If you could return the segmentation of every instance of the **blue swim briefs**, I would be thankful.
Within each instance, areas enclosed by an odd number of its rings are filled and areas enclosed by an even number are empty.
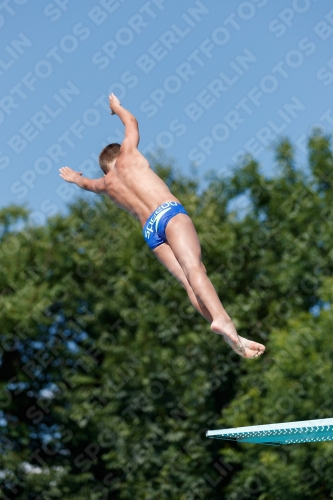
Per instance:
[[[186,211],[182,205],[174,201],[169,201],[171,202],[166,202],[159,206],[148,218],[143,228],[143,233],[145,240],[148,245],[152,250],[159,246],[167,241],[165,233],[166,227],[169,221],[176,215],[180,213],[188,215]]]

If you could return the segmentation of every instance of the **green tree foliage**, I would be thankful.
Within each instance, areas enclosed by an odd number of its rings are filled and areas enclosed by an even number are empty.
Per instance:
[[[52,217],[43,228],[30,225],[28,212],[20,207],[9,207],[0,212],[0,327],[0,479],[3,498],[25,500],[80,499],[173,499],[190,500],[251,497],[291,499],[308,498],[312,487],[316,498],[328,498],[332,489],[329,474],[331,445],[306,445],[278,451],[251,446],[237,447],[204,438],[206,430],[220,427],[330,416],[330,346],[328,338],[331,313],[330,276],[332,272],[332,154],[329,139],[316,133],[309,141],[309,167],[306,172],[295,169],[292,146],[285,139],[276,148],[277,174],[271,178],[263,177],[257,163],[250,159],[226,179],[214,178],[200,196],[196,182],[178,175],[165,165],[155,167],[190,213],[200,236],[206,268],[240,334],[268,344],[267,354],[260,360],[241,360],[193,309],[180,285],[162,268],[144,242],[139,224],[102,197],[91,203],[81,200],[70,206],[68,215]],[[244,194],[249,203],[245,214],[240,215],[236,203]]]
[[[316,316],[305,312],[299,313],[289,320],[285,328],[275,330],[271,333],[268,344],[268,354],[260,370],[256,367],[250,367],[246,376],[242,377],[238,394],[228,408],[224,412],[224,418],[219,424],[226,427],[327,418],[332,418],[333,404],[331,380],[332,372],[333,349],[330,332],[333,322],[333,310],[331,305],[333,297],[333,278],[326,278],[319,294],[325,305]],[[236,448],[228,445],[223,448],[222,455],[234,468],[241,468],[233,477],[225,497],[229,500],[256,498],[261,500],[272,499],[281,499],[309,500],[315,498],[324,500],[332,497],[333,483],[331,471],[333,464],[333,442],[316,444],[285,445],[278,447],[259,445],[243,445]]]

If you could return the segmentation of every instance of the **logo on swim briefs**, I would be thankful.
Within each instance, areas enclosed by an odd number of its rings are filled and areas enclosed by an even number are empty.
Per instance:
[[[176,202],[172,201],[170,202],[166,202],[158,207],[149,220],[146,224],[145,229],[145,236],[148,240],[150,236],[151,235],[149,234],[154,232],[154,223],[156,223],[155,230],[156,232],[157,230],[158,224],[161,217],[173,207],[171,206],[176,206],[179,204]]]

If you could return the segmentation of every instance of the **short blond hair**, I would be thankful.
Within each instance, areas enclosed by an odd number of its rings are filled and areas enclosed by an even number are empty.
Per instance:
[[[121,145],[117,143],[113,143],[108,145],[101,151],[101,152],[99,156],[99,164],[104,173],[107,174],[110,168],[110,166],[112,162],[115,158],[119,156],[120,150]]]

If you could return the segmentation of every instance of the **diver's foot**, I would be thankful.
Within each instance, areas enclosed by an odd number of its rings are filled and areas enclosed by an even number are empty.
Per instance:
[[[265,346],[261,344],[244,338],[238,335],[240,341],[238,344],[225,338],[225,339],[236,353],[245,358],[250,359],[258,357],[263,354],[265,350]]]
[[[256,342],[246,339],[238,335],[234,326],[231,320],[227,322],[220,320],[214,320],[211,325],[211,330],[223,336],[224,339],[236,353],[243,357],[247,359],[258,357],[263,354],[265,350],[265,346]]]

